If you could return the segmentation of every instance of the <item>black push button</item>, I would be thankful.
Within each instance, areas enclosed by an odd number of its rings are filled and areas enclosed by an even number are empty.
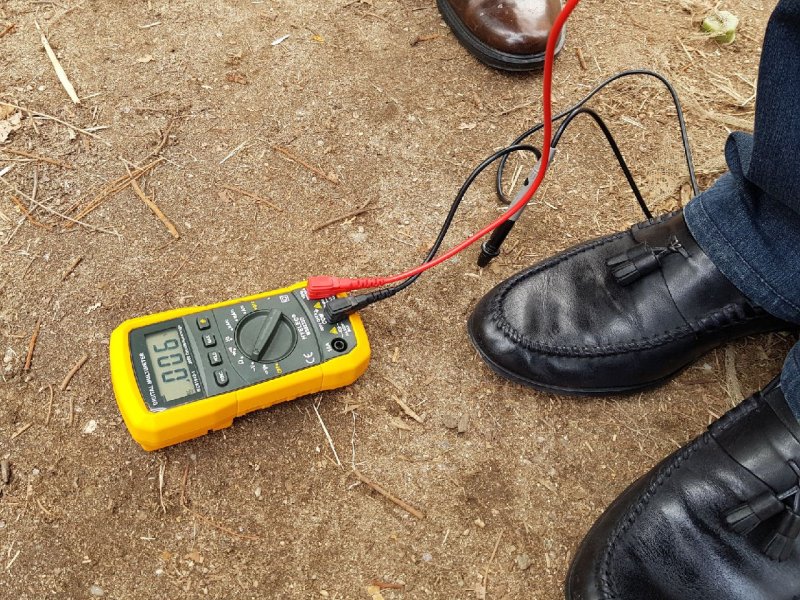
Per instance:
[[[216,346],[216,339],[214,335],[212,334],[206,334],[202,335],[203,345],[208,348]]]
[[[208,353],[209,362],[211,366],[217,366],[223,363],[221,353],[217,351],[213,351]]]
[[[206,317],[198,317],[196,321],[197,325],[200,330],[206,330],[210,328],[211,326],[210,320]]]
[[[217,384],[221,387],[223,387],[227,385],[229,381],[228,373],[224,370],[219,370],[214,372],[214,377]]]

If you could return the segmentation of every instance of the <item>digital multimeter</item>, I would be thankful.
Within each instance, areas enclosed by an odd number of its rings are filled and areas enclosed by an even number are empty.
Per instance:
[[[230,426],[235,417],[301,396],[348,385],[353,382],[366,370],[370,355],[369,343],[360,317],[355,314],[336,324],[327,322],[323,309],[328,300],[309,300],[304,281],[286,288],[210,306],[178,309],[128,320],[115,329],[110,339],[110,361],[112,382],[119,409],[132,436],[145,450],[155,450]]]

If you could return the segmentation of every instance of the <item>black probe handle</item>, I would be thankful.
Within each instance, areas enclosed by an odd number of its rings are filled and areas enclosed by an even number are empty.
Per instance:
[[[492,233],[489,239],[484,242],[481,247],[481,252],[478,258],[477,263],[480,268],[484,268],[496,257],[500,254],[500,250],[503,243],[515,225],[516,219],[509,219],[497,227]]]

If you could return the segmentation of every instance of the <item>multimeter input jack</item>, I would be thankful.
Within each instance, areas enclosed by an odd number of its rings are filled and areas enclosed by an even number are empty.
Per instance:
[[[337,339],[332,340],[331,345],[332,349],[337,352],[344,352],[348,347],[347,343],[344,339],[340,338],[335,338]]]

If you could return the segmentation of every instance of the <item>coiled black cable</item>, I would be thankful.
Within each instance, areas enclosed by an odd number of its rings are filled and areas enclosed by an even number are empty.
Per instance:
[[[694,195],[699,194],[699,190],[683,111],[676,90],[664,76],[646,69],[635,69],[621,72],[603,81],[575,105],[553,117],[553,123],[563,119],[552,139],[551,146],[554,150],[564,133],[574,119],[583,114],[590,116],[601,130],[609,144],[638,203],[646,218],[652,218],[652,214],[643,197],[611,131],[603,120],[595,111],[584,106],[593,97],[611,83],[624,77],[640,75],[654,77],[663,83],[672,97],[679,125],[684,153],[690,180]],[[495,183],[497,198],[506,203],[510,202],[502,190],[503,175],[508,158],[511,154],[522,151],[533,152],[537,159],[541,159],[541,151],[535,147],[522,142],[543,128],[543,124],[539,123],[519,135],[511,145],[490,155],[475,168],[463,183],[454,200],[436,239],[422,264],[432,261],[440,248],[465,195],[477,177],[489,166],[499,160]],[[396,285],[360,295],[334,299],[327,303],[325,309],[326,318],[333,323],[340,321],[348,315],[374,303],[391,297],[413,284],[418,279],[419,273]],[[497,245],[497,250],[509,231],[510,227],[504,231]]]

